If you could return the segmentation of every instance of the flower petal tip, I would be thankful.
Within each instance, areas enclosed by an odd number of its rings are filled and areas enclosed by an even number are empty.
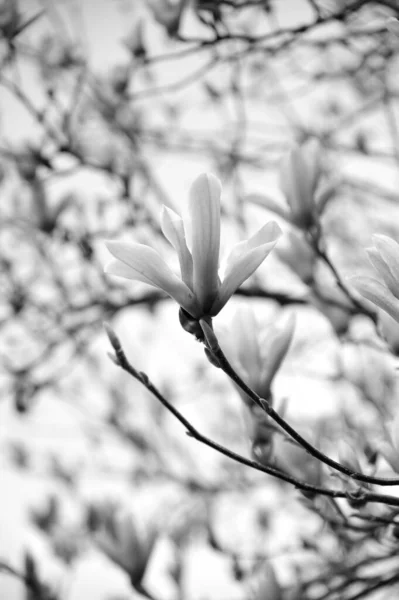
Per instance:
[[[384,251],[384,249],[392,251],[393,248],[399,248],[399,244],[391,237],[387,235],[383,234],[373,234],[372,239],[376,248],[380,251]]]
[[[283,233],[283,231],[276,221],[272,221],[270,222],[271,230],[271,240],[269,241],[273,241],[273,237],[276,242]]]
[[[385,234],[374,233],[376,234],[372,234],[372,236],[371,236],[373,241],[386,240],[387,238],[390,239],[388,235],[387,237]]]
[[[197,183],[200,184],[204,185],[205,184],[216,185],[220,186],[220,190],[222,188],[221,183],[219,179],[213,174],[212,173],[205,172],[201,174],[194,180],[193,184]]]
[[[204,195],[212,198],[212,202],[219,202],[222,190],[222,185],[219,179],[214,175],[210,173],[202,173],[195,179],[191,186],[191,196],[197,199],[201,199]]]
[[[104,243],[106,247],[111,254],[113,254],[116,247],[121,243],[114,240],[105,240]]]

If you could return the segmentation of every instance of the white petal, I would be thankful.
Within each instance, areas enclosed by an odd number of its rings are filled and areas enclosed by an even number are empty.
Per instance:
[[[163,206],[161,221],[162,230],[165,236],[175,249],[178,254],[182,278],[186,285],[192,289],[193,285],[193,263],[191,254],[188,249],[185,234],[183,221],[181,217],[171,209],[165,206]]]
[[[193,183],[190,192],[189,210],[191,219],[192,233],[193,284],[194,293],[206,313],[209,309],[219,289],[218,269],[219,265],[220,237],[220,206],[221,184],[217,178],[209,174],[202,174]]]
[[[392,239],[384,235],[373,235],[373,240],[377,249],[392,275],[393,278],[396,283],[396,292],[392,291],[394,294],[399,296],[399,245]]]
[[[237,259],[242,256],[250,250],[270,242],[277,240],[282,233],[281,229],[276,222],[270,221],[256,232],[252,237],[235,245],[229,255],[226,262],[226,276],[230,269],[230,265],[234,265]]]
[[[107,247],[113,256],[123,263],[126,266],[117,268],[113,261],[107,267],[108,271],[114,274],[143,282],[162,290],[176,300],[177,303],[193,316],[197,316],[197,307],[192,293],[189,289],[171,270],[155,250],[147,246],[141,244],[124,242],[110,241],[106,243]]]
[[[349,277],[349,281],[357,290],[360,294],[384,310],[398,322],[399,322],[399,300],[397,300],[386,286],[382,283],[370,277],[361,276]]]
[[[261,371],[261,382],[260,387],[264,389],[265,393],[269,391],[271,383],[274,377],[285,357],[291,344],[294,332],[295,324],[295,315],[291,313],[288,317],[284,316],[280,317],[274,327],[272,327],[270,333],[268,330],[266,340],[268,352],[264,358],[265,362]]]
[[[254,311],[249,306],[242,306],[236,313],[233,320],[234,328],[234,335],[236,339],[237,353],[240,363],[244,367],[247,374],[249,384],[254,388],[258,380],[262,365],[262,358],[259,343],[259,325],[255,317]]]
[[[262,227],[252,236],[247,240],[247,245],[248,249],[254,249],[259,246],[271,242],[275,242],[279,238],[282,233],[282,231],[278,224],[274,221],[270,221]]]
[[[391,272],[388,266],[382,257],[379,251],[374,247],[366,248],[367,253],[370,261],[376,270],[382,277],[385,283],[393,294],[397,293],[394,291],[398,289],[398,284],[393,277]]]
[[[117,259],[112,259],[104,266],[104,272],[107,274],[134,280],[141,281],[144,283],[148,283],[148,279],[146,277],[142,277],[139,273],[126,264]]]
[[[234,263],[230,263],[228,273],[226,270],[226,275],[223,281],[218,295],[210,311],[210,315],[215,316],[223,307],[232,295],[245,280],[249,278],[265,259],[273,248],[276,242],[274,241],[253,249],[238,257]]]

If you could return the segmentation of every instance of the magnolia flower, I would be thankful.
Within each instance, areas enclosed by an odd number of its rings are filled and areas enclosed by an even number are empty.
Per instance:
[[[306,227],[313,223],[315,207],[315,192],[320,180],[321,173],[320,156],[320,146],[316,140],[312,140],[301,147],[297,146],[283,159],[280,170],[280,186],[288,203],[291,215],[291,220],[295,223],[300,226]]]
[[[233,336],[222,329],[218,333],[222,348],[238,373],[245,381],[260,397],[271,401],[271,384],[288,350],[292,340],[295,322],[294,315],[281,317],[274,322],[267,325],[259,336],[259,327],[251,309],[243,308],[235,314],[234,322]],[[237,386],[235,386],[245,405],[243,416],[248,437],[251,443],[251,452],[255,459],[263,464],[269,463],[273,453],[274,429],[267,414],[253,403],[246,393]]]
[[[114,562],[127,572],[134,586],[140,584],[143,578],[156,541],[159,534],[159,528],[153,524],[147,527],[142,518],[123,507],[108,503],[98,509],[94,526],[94,540],[98,547]]]
[[[249,239],[235,245],[227,258],[223,282],[219,277],[220,229],[220,206],[221,184],[217,178],[209,174],[202,174],[193,183],[190,191],[189,212],[191,231],[191,244],[187,245],[185,224],[180,216],[169,208],[163,206],[162,217],[162,232],[176,250],[180,265],[181,279],[176,275],[154,249],[144,244],[113,241],[106,242],[108,249],[115,258],[106,265],[105,269],[107,273],[143,282],[160,289],[170,296],[194,319],[217,315],[240,285],[252,275],[272,250],[281,231],[276,223],[270,221]]]
[[[350,280],[359,293],[385,311],[396,321],[399,322],[399,244],[387,236],[383,235],[373,235],[374,246],[366,249],[367,253],[372,264],[382,279],[382,281],[368,276],[359,276],[351,277]]]
[[[288,316],[284,315],[270,322],[259,331],[259,326],[251,309],[242,307],[236,314],[233,322],[234,326],[233,335],[229,334],[229,339],[223,340],[227,337],[222,331],[221,339],[222,347],[226,352],[227,356],[235,366],[239,373],[250,387],[262,398],[268,399],[270,395],[270,388],[273,380],[287,353],[292,340],[295,324],[295,318],[293,314]],[[239,391],[245,403],[252,406],[252,402],[240,388]]]
[[[256,195],[250,195],[249,200],[271,210],[293,224],[300,228],[307,229],[316,223],[334,192],[335,185],[330,183],[320,188],[320,183],[322,175],[321,162],[321,152],[320,143],[315,139],[311,139],[301,146],[296,146],[282,159],[279,175],[279,182],[281,190],[286,200],[285,206],[268,197],[262,198]]]

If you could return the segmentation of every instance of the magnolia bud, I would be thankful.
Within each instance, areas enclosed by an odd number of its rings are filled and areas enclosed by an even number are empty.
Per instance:
[[[315,193],[321,177],[320,150],[319,143],[315,140],[310,140],[301,147],[297,146],[282,160],[280,172],[280,185],[283,192],[290,207],[290,217],[292,222],[302,229],[308,229],[313,226],[317,217],[317,213],[315,205]]]

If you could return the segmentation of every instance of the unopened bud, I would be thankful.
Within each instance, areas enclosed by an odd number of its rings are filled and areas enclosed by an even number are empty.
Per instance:
[[[280,172],[280,185],[283,192],[290,207],[290,217],[292,222],[296,224],[299,228],[308,229],[314,224],[317,219],[317,213],[315,205],[315,193],[321,177],[320,150],[319,143],[314,139],[299,147],[297,145],[282,161]]]

